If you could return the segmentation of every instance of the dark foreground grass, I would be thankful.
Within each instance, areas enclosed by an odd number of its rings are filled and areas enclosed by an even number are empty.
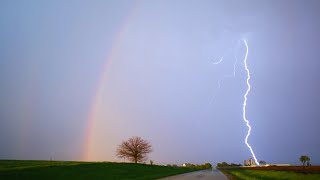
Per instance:
[[[220,169],[228,178],[233,180],[237,179],[242,180],[300,180],[298,179],[305,180],[320,180],[320,174],[316,173],[304,173],[292,171],[276,170],[257,170],[242,168],[227,168],[225,169]]]
[[[155,179],[178,174],[194,171],[195,170],[191,169],[180,167],[171,167],[152,165],[139,164],[123,163],[117,163],[103,162],[99,163],[79,162],[53,161],[36,161],[4,160],[0,160],[0,180],[13,179],[43,179],[47,180],[56,179],[90,179],[127,180],[144,180]]]

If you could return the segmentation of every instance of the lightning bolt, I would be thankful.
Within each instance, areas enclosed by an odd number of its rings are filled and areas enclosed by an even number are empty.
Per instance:
[[[246,52],[244,60],[244,66],[247,73],[247,76],[246,83],[248,87],[246,92],[244,96],[243,109],[243,119],[246,123],[247,128],[248,126],[248,131],[245,139],[245,143],[250,150],[251,153],[254,159],[256,164],[259,165],[259,164],[255,155],[252,149],[252,148],[248,142],[248,138],[250,135],[251,131],[251,127],[249,123],[249,121],[246,117],[246,113],[247,97],[251,89],[251,87],[249,82],[250,78],[251,78],[249,69],[247,64],[247,60],[249,48],[247,44],[246,40],[243,39],[244,43],[246,47]]]

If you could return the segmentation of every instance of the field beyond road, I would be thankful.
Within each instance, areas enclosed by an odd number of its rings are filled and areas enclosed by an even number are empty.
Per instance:
[[[295,180],[299,179],[308,180],[315,180],[319,179],[320,180],[320,166],[302,167],[304,166],[271,166],[267,167],[235,167],[219,168],[224,174],[228,176],[228,178],[234,180],[232,179],[248,180],[265,179],[284,180],[282,179],[291,180]]]
[[[53,179],[105,179],[113,180],[111,179],[122,180],[126,179],[139,180],[145,180],[161,178],[178,174],[191,172],[196,170],[182,167],[170,167],[154,165],[124,163],[98,162],[84,162],[62,161],[44,161],[22,160],[0,160],[0,180],[13,179],[44,179],[48,180]]]

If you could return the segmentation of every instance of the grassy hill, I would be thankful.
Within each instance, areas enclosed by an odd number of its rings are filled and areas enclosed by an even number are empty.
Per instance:
[[[134,180],[142,180],[155,179],[168,176],[189,172],[194,171],[195,170],[187,168],[179,167],[170,167],[153,165],[122,163],[100,162],[84,162],[62,161],[44,161],[22,160],[0,160],[0,180],[11,179],[44,179],[48,180],[53,179],[100,179],[106,179],[110,180],[114,179],[119,180],[129,179]]]

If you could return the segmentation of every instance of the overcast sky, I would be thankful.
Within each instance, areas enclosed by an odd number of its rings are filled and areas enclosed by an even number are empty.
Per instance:
[[[0,159],[43,159],[105,161],[123,161],[115,156],[115,151],[121,141],[133,136],[140,136],[150,141],[155,151],[148,156],[157,163],[214,163],[223,161],[241,163],[252,156],[244,141],[248,129],[242,118],[242,106],[247,88],[246,81],[247,76],[243,62],[246,51],[243,39],[247,41],[249,49],[247,62],[251,75],[251,90],[248,96],[247,113],[252,129],[249,141],[258,159],[271,163],[286,163],[299,164],[299,157],[305,154],[311,157],[311,164],[320,164],[320,143],[319,139],[320,115],[320,61],[319,57],[320,27],[320,2],[316,0],[233,0],[199,0],[167,0],[137,1],[121,0],[117,1],[47,0],[1,0],[0,6]]]

